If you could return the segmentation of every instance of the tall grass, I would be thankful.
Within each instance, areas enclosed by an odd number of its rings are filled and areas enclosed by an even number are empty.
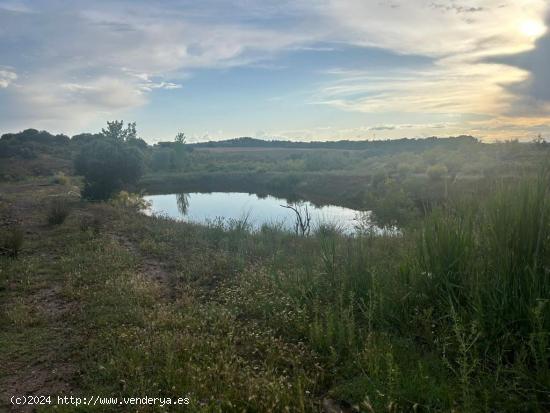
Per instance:
[[[231,222],[219,220],[203,226],[128,214],[122,215],[124,231],[139,239],[142,251],[172,265],[176,269],[172,285],[182,293],[182,302],[197,300],[182,312],[188,324],[212,335],[209,342],[223,357],[217,361],[202,360],[205,353],[198,344],[186,357],[202,356],[193,367],[201,371],[220,367],[234,356],[252,349],[245,362],[257,363],[257,357],[269,364],[269,374],[261,379],[271,381],[281,373],[299,387],[306,376],[311,397],[347,400],[365,411],[546,411],[550,406],[549,331],[550,199],[548,175],[496,186],[482,196],[450,202],[434,210],[413,228],[403,230],[400,236],[369,231],[349,237],[332,227],[322,227],[307,238],[269,226],[252,232],[246,218]],[[179,380],[176,371],[189,367],[175,356],[178,350],[168,338],[158,338],[170,360],[163,362],[172,382]],[[232,381],[236,377],[260,395],[262,384],[251,375],[225,371]],[[310,363],[288,368],[284,360],[297,358],[286,351],[306,348]],[[269,397],[279,398],[299,412],[300,396],[287,394],[278,386]],[[200,373],[195,384],[185,382],[192,390],[199,382],[208,383],[199,393],[218,388],[221,378],[204,377]],[[236,393],[231,389],[224,395],[234,401],[244,397],[242,387]],[[223,350],[221,340],[225,337],[240,337]],[[309,397],[306,410],[313,410]],[[261,411],[267,404],[255,404]]]
[[[456,388],[455,400],[475,411],[482,403],[510,403],[511,398],[521,406],[537,406],[540,401],[550,402],[550,339],[550,199],[548,174],[541,174],[537,179],[527,178],[513,184],[495,186],[492,192],[481,197],[447,204],[435,210],[415,228],[405,232],[403,237],[360,235],[351,238],[334,231],[321,230],[308,239],[294,240],[300,243],[283,249],[284,263],[273,261],[267,276],[245,274],[233,298],[244,314],[261,314],[271,326],[287,336],[306,340],[331,368],[345,376],[350,372],[371,375],[359,361],[372,337],[389,334],[392,342],[405,340],[409,346],[434,355],[439,366],[434,371],[451,376]],[[418,366],[409,368],[408,374],[416,375]],[[419,402],[424,396],[416,394]],[[447,373],[441,373],[441,365]]]
[[[23,246],[24,242],[24,232],[20,224],[16,223],[13,223],[7,226],[6,226],[1,229],[0,242],[0,255],[6,255],[10,257],[17,258]]]
[[[550,313],[546,303],[550,296],[549,270],[550,226],[550,207],[547,175],[542,175],[536,180],[525,180],[511,187],[499,187],[484,201],[474,207],[470,205],[447,209],[432,215],[427,221],[417,242],[417,251],[411,267],[425,277],[417,277],[415,287],[426,295],[427,302],[436,303],[439,316],[450,320],[453,310],[461,317],[478,324],[481,332],[483,351],[492,353],[499,352],[509,360],[518,357],[532,334],[539,334],[541,325],[548,331],[550,320]],[[535,312],[538,322],[533,320]]]
[[[62,197],[54,197],[50,202],[47,213],[47,220],[48,224],[53,225],[61,225],[69,215],[71,210],[71,206],[66,198]]]

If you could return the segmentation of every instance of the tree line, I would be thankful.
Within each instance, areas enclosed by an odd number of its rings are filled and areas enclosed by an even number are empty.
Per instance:
[[[146,167],[174,170],[180,169],[184,166],[185,155],[187,151],[185,134],[181,132],[177,134],[173,142],[163,142],[154,146],[148,145],[144,139],[138,138],[136,122],[126,123],[116,120],[107,122],[107,127],[102,129],[100,133],[84,133],[76,135],[71,138],[64,134],[53,135],[46,131],[39,131],[35,129],[28,129],[18,133],[6,133],[0,139],[0,158],[12,158],[33,159],[47,155],[73,159],[75,173],[84,177],[83,198],[99,200],[107,199],[122,189],[135,184],[141,177]]]

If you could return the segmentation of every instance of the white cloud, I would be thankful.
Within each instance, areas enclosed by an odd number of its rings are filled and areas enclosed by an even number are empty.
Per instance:
[[[0,12],[0,55],[7,59],[15,58],[25,75],[20,81],[21,86],[16,93],[3,97],[11,99],[10,105],[16,105],[21,124],[26,116],[28,122],[58,119],[58,129],[63,126],[70,130],[97,117],[140,106],[148,102],[150,93],[156,90],[173,90],[182,88],[181,80],[186,78],[188,72],[205,68],[222,68],[254,63],[271,54],[306,41],[306,36],[298,31],[283,31],[222,21],[212,7],[209,19],[220,20],[211,24],[203,24],[182,14],[182,9],[168,1],[167,8],[152,7],[146,2],[75,2],[69,5],[63,2],[54,1],[45,3],[27,3],[27,9],[33,13],[17,14]],[[0,87],[6,87],[13,79],[8,76],[9,72],[1,72]],[[24,53],[16,46],[19,41],[23,42]],[[11,36],[1,37],[2,32],[9,32]]]
[[[385,72],[334,70],[327,73],[334,79],[323,85],[312,98],[313,103],[324,104],[345,110],[369,113],[422,113],[476,115],[494,119],[505,117],[510,121],[516,115],[527,133],[532,133],[527,124],[520,119],[528,111],[533,115],[550,117],[550,105],[539,103],[535,112],[532,96],[540,96],[548,91],[545,69],[549,42],[526,35],[522,29],[524,22],[542,22],[550,4],[542,0],[527,0],[503,3],[497,0],[459,1],[436,3],[430,0],[389,3],[358,0],[328,0],[325,9],[326,18],[334,18],[338,25],[334,31],[351,43],[381,47],[404,53],[415,53],[430,56],[436,60],[432,68],[397,68]],[[493,135],[510,136],[492,125],[483,129],[481,120],[475,126],[463,121],[464,128],[474,126],[477,132]],[[501,54],[519,54],[514,68],[514,58],[495,60],[494,56]]]
[[[11,0],[3,0],[1,1],[0,2],[0,9],[3,10],[10,12],[17,13],[27,13],[31,12],[31,10],[23,1]]]
[[[333,34],[346,41],[358,44],[386,48],[404,53],[417,53],[438,57],[464,55],[482,55],[498,53],[504,50],[511,52],[526,49],[533,46],[533,39],[528,36],[520,36],[521,23],[530,20],[540,20],[549,6],[545,0],[521,0],[503,3],[499,0],[459,0],[443,2],[439,5],[432,0],[421,0],[392,2],[381,2],[377,0],[327,0],[320,9],[320,13],[336,24]],[[474,9],[477,12],[466,12]]]
[[[7,70],[0,70],[0,88],[6,88],[17,79],[17,75],[15,72]]]
[[[506,2],[499,0],[408,0],[384,2],[379,0],[236,0],[229,2],[206,0],[202,2],[165,0],[159,5],[142,0],[98,1],[93,2],[53,0],[42,2],[0,0],[0,64],[10,64],[10,69],[0,69],[0,89],[11,91],[0,97],[0,104],[13,107],[12,113],[0,115],[0,121],[11,121],[16,110],[19,124],[36,121],[57,125],[57,129],[70,130],[102,117],[145,105],[158,90],[180,90],[192,71],[248,65],[259,67],[279,67],[272,58],[282,51],[331,51],[340,44],[383,48],[398,53],[428,56],[435,62],[433,66],[420,69],[397,68],[385,72],[351,71],[346,68],[331,72],[331,80],[313,91],[312,101],[348,111],[375,113],[389,112],[468,113],[502,116],[517,100],[517,91],[503,86],[527,80],[528,73],[521,68],[480,62],[494,55],[516,53],[533,49],[536,39],[521,34],[522,22],[541,21],[548,7],[547,0],[521,0]]]
[[[513,99],[512,95],[503,90],[501,85],[506,82],[523,80],[526,75],[524,71],[505,66],[493,64],[453,64],[449,65],[441,62],[435,67],[420,70],[405,69],[376,73],[340,70],[331,72],[336,79],[321,89],[312,103],[327,104],[349,110],[364,112],[412,112],[435,113],[468,113],[487,114],[504,111]]]

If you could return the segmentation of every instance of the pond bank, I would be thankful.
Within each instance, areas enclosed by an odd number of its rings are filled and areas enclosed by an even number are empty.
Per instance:
[[[138,188],[145,190],[147,194],[161,194],[183,192],[245,192],[257,194],[261,196],[273,195],[293,202],[307,199],[316,206],[335,205],[358,210],[365,209],[365,194],[369,180],[368,176],[316,173],[241,173],[214,172],[210,173],[152,174],[144,176],[138,184]]]

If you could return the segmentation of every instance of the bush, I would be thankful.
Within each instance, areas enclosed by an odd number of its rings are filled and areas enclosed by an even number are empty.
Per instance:
[[[49,207],[48,213],[47,220],[50,225],[58,225],[62,224],[70,213],[70,207],[68,202],[66,199],[57,197],[52,200]]]
[[[105,200],[111,197],[115,193],[121,190],[124,186],[134,184],[141,177],[143,170],[143,153],[137,148],[124,142],[106,138],[89,143],[85,146],[75,160],[75,166],[76,172],[84,177],[85,184],[82,196],[88,199]]]
[[[19,224],[14,224],[7,227],[0,241],[0,252],[10,257],[17,258],[21,249],[23,245],[24,239],[24,232]]]
[[[67,186],[69,185],[71,181],[69,177],[62,172],[57,172],[59,173],[54,174],[53,179],[53,183],[56,184]]]
[[[141,211],[149,208],[151,204],[147,201],[139,194],[130,193],[126,191],[120,191],[112,200],[112,204],[117,207],[128,209],[131,209],[135,211]]]
[[[163,171],[171,169],[173,157],[174,157],[173,150],[168,148],[155,148],[151,160],[151,166],[152,170],[157,171]]]
[[[442,164],[436,164],[427,168],[426,172],[429,178],[433,180],[440,180],[446,176],[448,172],[448,170],[446,166]]]
[[[91,231],[95,235],[99,234],[103,225],[102,219],[96,215],[84,215],[80,217],[79,223],[79,227],[82,232],[86,232]]]

